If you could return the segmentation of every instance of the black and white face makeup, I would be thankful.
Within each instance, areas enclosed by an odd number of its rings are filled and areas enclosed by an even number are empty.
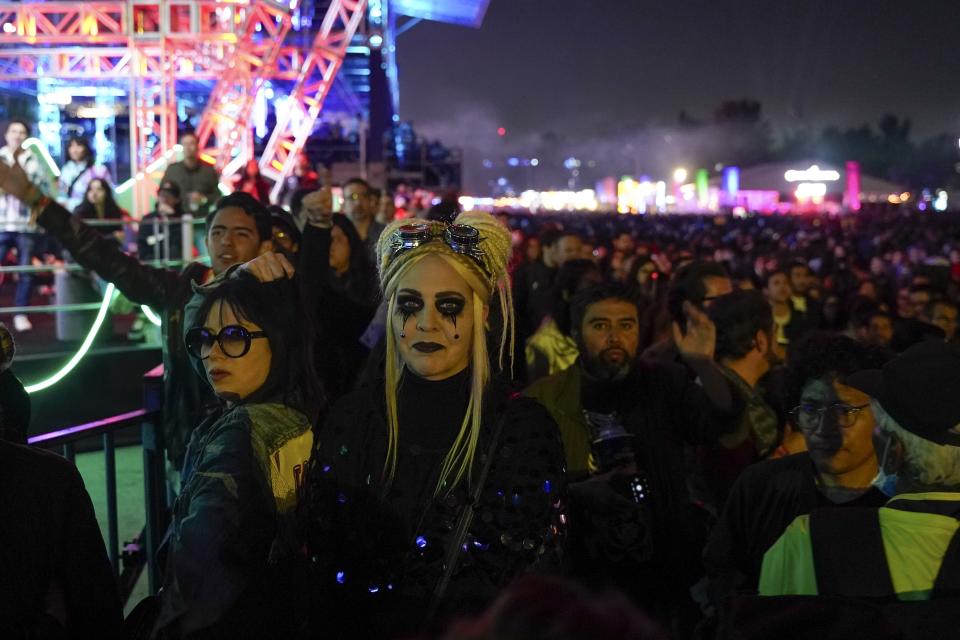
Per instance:
[[[469,365],[474,327],[473,292],[464,278],[441,257],[428,256],[409,269],[398,281],[394,315],[390,322],[403,364],[417,375],[429,380],[443,380],[463,371]]]

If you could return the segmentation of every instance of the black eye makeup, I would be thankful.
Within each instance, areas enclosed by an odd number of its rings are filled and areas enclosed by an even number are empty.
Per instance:
[[[457,327],[457,318],[463,314],[466,304],[466,299],[462,294],[451,291],[437,292],[434,304],[435,308],[439,314],[450,322],[455,330]],[[404,327],[411,316],[417,315],[425,308],[427,303],[424,298],[419,292],[409,289],[404,289],[397,293],[395,308],[395,313],[400,316]]]
[[[461,315],[465,306],[465,299],[458,295],[445,294],[438,297],[436,301],[436,308],[442,315],[450,321],[455,330],[457,327],[457,317]]]
[[[453,296],[449,295],[447,296],[439,297],[436,302],[436,308],[443,316],[458,316],[462,313],[465,306],[465,299],[459,296]]]
[[[401,316],[403,325],[405,325],[408,319],[420,311],[424,308],[424,300],[418,295],[405,293],[397,296],[396,307],[396,313]]]

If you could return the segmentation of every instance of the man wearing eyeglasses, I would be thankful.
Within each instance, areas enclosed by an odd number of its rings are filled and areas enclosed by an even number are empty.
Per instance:
[[[813,333],[793,345],[787,367],[787,401],[794,406],[790,419],[803,436],[809,451],[748,466],[734,484],[717,525],[712,532],[704,553],[711,600],[718,604],[734,593],[755,593],[765,553],[796,517],[824,506],[881,506],[887,498],[871,484],[877,472],[877,461],[871,438],[876,423],[865,393],[841,383],[842,377],[860,369],[880,366],[885,358],[883,354],[842,335]],[[725,611],[721,608],[721,621],[725,620]]]
[[[377,242],[385,227],[374,220],[375,212],[369,201],[370,185],[364,180],[360,178],[350,178],[343,186],[343,212],[354,225],[371,255],[375,255]]]
[[[881,464],[873,483],[891,498],[880,508],[844,511],[822,510],[795,520],[764,558],[760,584],[760,595],[822,595],[911,602],[950,596],[952,603],[960,587],[960,388],[960,350],[939,340],[918,344],[880,368],[868,368],[843,378],[846,385],[857,393],[856,403],[867,396],[876,422],[872,440]],[[947,637],[940,626],[931,626],[920,637]],[[938,624],[937,620],[913,621],[913,625]],[[855,430],[857,419],[848,419],[846,429]],[[948,637],[955,637],[957,629],[953,626]]]

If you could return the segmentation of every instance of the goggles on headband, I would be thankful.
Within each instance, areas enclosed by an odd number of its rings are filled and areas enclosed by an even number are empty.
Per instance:
[[[480,234],[479,230],[471,226],[460,224],[452,224],[441,227],[423,223],[412,223],[400,227],[393,232],[391,240],[391,260],[405,252],[437,240],[441,240],[454,252],[471,258],[489,279],[492,275],[483,261],[485,254],[479,247],[483,240]]]

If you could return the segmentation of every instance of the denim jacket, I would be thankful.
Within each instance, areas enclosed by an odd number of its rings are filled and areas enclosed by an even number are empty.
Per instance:
[[[181,636],[212,627],[230,627],[233,621],[255,615],[244,603],[263,603],[276,594],[269,592],[271,570],[296,553],[295,506],[313,441],[311,426],[304,414],[278,403],[239,404],[203,422],[194,432],[189,443],[182,473],[182,490],[174,505],[172,520],[165,542],[168,552],[158,627],[167,636]]]

